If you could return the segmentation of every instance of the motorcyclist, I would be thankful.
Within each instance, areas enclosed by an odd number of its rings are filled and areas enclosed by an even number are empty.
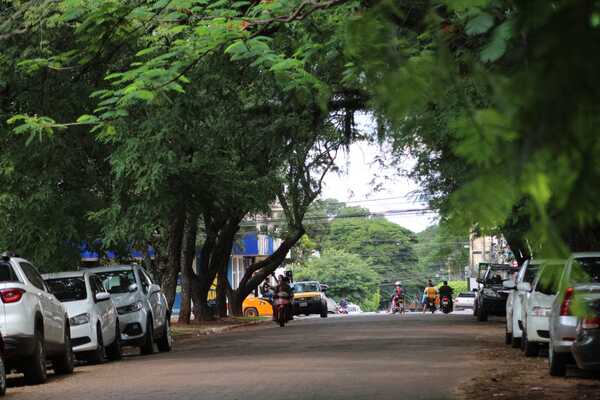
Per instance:
[[[448,297],[450,309],[452,312],[453,308],[453,298],[452,300],[453,291],[452,287],[449,286],[447,281],[443,281],[442,287],[441,285],[439,289],[439,294],[440,298],[447,297]]]
[[[431,303],[435,304],[435,300],[438,295],[438,291],[434,286],[431,280],[428,280],[428,283],[423,292],[424,302],[423,312],[424,314],[427,309],[427,305]]]
[[[346,298],[341,298],[339,302],[339,312],[342,313],[347,313],[348,302]]]
[[[397,307],[399,307],[402,302],[403,305],[405,297],[405,293],[404,290],[402,286],[402,282],[398,281],[395,283],[395,287],[394,292],[392,296],[391,302],[392,304],[392,308]]]
[[[275,305],[276,299],[281,298],[285,298],[289,301],[286,307],[286,311],[288,312],[288,320],[293,320],[293,311],[292,307],[293,295],[293,289],[290,284],[289,278],[283,275],[278,278],[278,283],[273,289],[273,320],[276,321],[278,320],[277,315],[277,309]]]

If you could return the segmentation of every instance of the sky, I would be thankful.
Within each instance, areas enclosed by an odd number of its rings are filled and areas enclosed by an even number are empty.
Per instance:
[[[421,208],[427,208],[426,204],[418,202],[414,197],[415,192],[420,188],[412,179],[398,175],[400,174],[394,168],[383,168],[375,161],[381,153],[379,145],[362,142],[356,142],[350,146],[349,151],[338,155],[337,162],[338,167],[343,171],[339,174],[334,172],[328,174],[325,179],[321,198],[332,198],[346,202],[352,206],[359,206],[367,208],[372,212],[388,212],[387,219],[415,232],[420,232],[435,223],[435,215],[430,214],[422,215],[401,215],[392,211]],[[401,167],[409,170],[412,161],[407,159]],[[376,177],[378,188],[376,191],[372,180]]]

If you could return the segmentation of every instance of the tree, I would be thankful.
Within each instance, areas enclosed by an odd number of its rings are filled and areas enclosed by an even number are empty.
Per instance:
[[[295,269],[294,274],[296,280],[316,280],[321,283],[329,285],[328,293],[338,301],[343,298],[360,305],[364,311],[374,311],[378,309],[380,300],[379,285],[379,276],[371,264],[362,257],[339,250],[328,250],[319,257],[312,258],[306,264]]]

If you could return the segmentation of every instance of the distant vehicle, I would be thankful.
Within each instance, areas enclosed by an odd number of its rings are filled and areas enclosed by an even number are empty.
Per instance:
[[[440,300],[440,309],[443,313],[448,314],[449,314],[452,310],[450,306],[450,302],[448,296],[442,296]]]
[[[522,309],[523,334],[521,340],[521,347],[527,357],[538,355],[540,347],[549,343],[549,320],[552,304],[554,302],[558,288],[558,279],[564,267],[564,262],[557,261],[553,262],[542,262],[532,286],[527,282],[521,282],[522,289],[530,294],[524,298]]]
[[[458,294],[454,299],[454,309],[458,311],[466,309],[473,309],[476,295],[474,292],[463,292]]]
[[[86,270],[99,276],[104,286],[110,294],[112,300],[117,308],[122,345],[139,347],[142,354],[153,354],[155,342],[160,352],[170,352],[172,345],[172,335],[170,325],[170,318],[166,298],[159,285],[154,284],[147,272],[141,267],[136,265],[119,265],[115,266],[91,268]]]
[[[566,264],[559,282],[557,295],[552,305],[549,324],[550,332],[549,355],[549,373],[554,376],[565,376],[567,364],[572,361],[571,349],[576,336],[577,318],[574,314],[572,308],[573,301],[581,295],[596,289],[600,280],[600,252],[573,253]]]
[[[4,341],[3,341],[1,333],[0,334],[0,397],[5,395],[7,386],[6,375],[6,368],[4,360],[5,357],[4,352]]]
[[[70,339],[69,319],[61,303],[50,293],[41,276],[30,262],[19,257],[4,256],[0,257],[0,297],[2,301],[0,309],[0,331],[3,335],[4,343],[4,353],[7,371],[14,369],[23,372],[27,384],[43,384],[47,379],[47,360],[51,361],[55,374],[69,374],[73,372],[74,360]]]
[[[69,317],[73,350],[78,358],[87,360],[93,363],[102,363],[107,356],[109,360],[117,360],[121,358],[120,333],[117,311],[109,293],[105,289],[99,277],[86,271],[78,271],[43,275],[46,284],[57,299],[63,303]]]
[[[255,297],[254,295],[250,295],[243,301],[243,315],[247,317],[269,316],[273,316],[273,307],[271,302],[266,298]]]
[[[539,264],[530,259],[524,262],[518,272],[514,280],[512,278],[504,281],[503,285],[509,292],[506,302],[506,309],[505,340],[507,344],[510,343],[515,348],[519,348],[521,342],[523,322],[523,305],[525,301],[530,294],[531,286],[535,278],[537,272],[539,268]],[[522,285],[526,283],[529,285]]]
[[[576,339],[573,344],[572,351],[574,357],[577,365],[580,369],[594,371],[600,371],[600,285],[598,286],[598,292],[585,296],[582,302],[587,311],[585,316],[579,318],[576,330],[577,332]]]
[[[496,264],[480,263],[478,279],[479,286],[474,303],[474,313],[478,321],[487,321],[489,315],[495,315],[504,316],[506,312],[506,302],[508,297],[509,291],[503,287],[503,281],[510,278],[515,269],[506,264]]]
[[[302,282],[294,282],[293,287],[294,292],[293,309],[294,315],[302,315],[319,314],[323,318],[327,318],[328,314],[328,309],[326,297],[324,292],[328,287],[316,281],[306,281]]]
[[[274,301],[274,306],[276,313],[276,319],[280,327],[284,327],[286,323],[290,320],[292,316],[290,314],[289,305],[291,300],[289,295],[285,292],[281,292],[275,296]]]

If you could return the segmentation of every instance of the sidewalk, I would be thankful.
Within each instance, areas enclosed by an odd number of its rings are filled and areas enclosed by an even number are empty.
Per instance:
[[[198,337],[221,334],[228,331],[260,325],[266,325],[271,322],[271,318],[251,317],[230,317],[226,318],[222,318],[214,321],[209,321],[198,323],[192,323],[188,325],[180,324],[173,322],[171,326],[174,339],[177,341]]]

